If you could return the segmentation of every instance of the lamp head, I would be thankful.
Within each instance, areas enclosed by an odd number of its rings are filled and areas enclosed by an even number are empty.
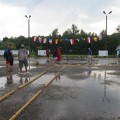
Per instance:
[[[107,14],[111,14],[113,12],[111,11]]]
[[[104,14],[107,14],[105,13],[107,12],[103,11]]]
[[[29,18],[27,17],[29,16],[25,15],[26,18]]]

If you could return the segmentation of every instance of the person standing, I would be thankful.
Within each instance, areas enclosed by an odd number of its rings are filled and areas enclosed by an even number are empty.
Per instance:
[[[118,49],[117,52],[118,58],[118,62],[120,62],[120,49]]]
[[[53,58],[55,63],[57,63],[58,59],[57,48],[55,48],[53,54]]]
[[[50,50],[48,46],[46,49],[46,54],[47,58],[46,62],[49,62],[50,60]]]
[[[61,47],[60,45],[57,49],[58,61],[59,64],[60,62],[61,60],[62,62],[62,56],[61,51]]]
[[[91,48],[88,48],[88,62],[91,62],[92,60],[92,52]]]
[[[6,61],[6,70],[9,72],[13,72],[13,58],[12,49],[12,45],[11,43],[8,47],[8,48],[5,49],[4,54],[4,58]]]
[[[26,73],[29,71],[27,70],[28,64],[28,52],[25,48],[24,43],[23,45],[22,43],[21,48],[18,52],[18,56],[19,64],[20,73],[24,72],[22,71],[23,65],[24,65]]]

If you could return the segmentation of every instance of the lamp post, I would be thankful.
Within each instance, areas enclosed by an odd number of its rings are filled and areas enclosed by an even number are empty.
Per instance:
[[[106,16],[106,36],[107,34],[107,15],[112,13],[112,11],[111,11],[108,13],[107,14],[104,10],[103,12]]]
[[[25,16],[28,20],[28,33],[29,45],[29,70],[30,68],[30,21],[31,15],[26,16],[28,15],[25,15]]]

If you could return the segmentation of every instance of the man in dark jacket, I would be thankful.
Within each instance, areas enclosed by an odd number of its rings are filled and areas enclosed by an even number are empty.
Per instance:
[[[12,49],[12,45],[11,43],[8,47],[8,48],[5,49],[4,54],[4,58],[6,61],[6,69],[8,72],[12,72],[13,70],[13,58]]]

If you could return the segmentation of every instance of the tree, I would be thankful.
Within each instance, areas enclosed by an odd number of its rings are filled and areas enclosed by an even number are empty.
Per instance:
[[[120,32],[120,25],[118,25],[118,27],[116,29],[119,34]]]
[[[103,30],[99,33],[104,37],[106,36],[106,30]]]
[[[63,37],[69,37],[72,33],[71,29],[67,29],[63,34]]]
[[[52,34],[53,37],[57,37],[58,35],[58,28],[57,28],[53,30],[51,34]]]
[[[73,35],[78,35],[79,33],[79,31],[76,25],[72,24],[72,26],[71,30]]]

